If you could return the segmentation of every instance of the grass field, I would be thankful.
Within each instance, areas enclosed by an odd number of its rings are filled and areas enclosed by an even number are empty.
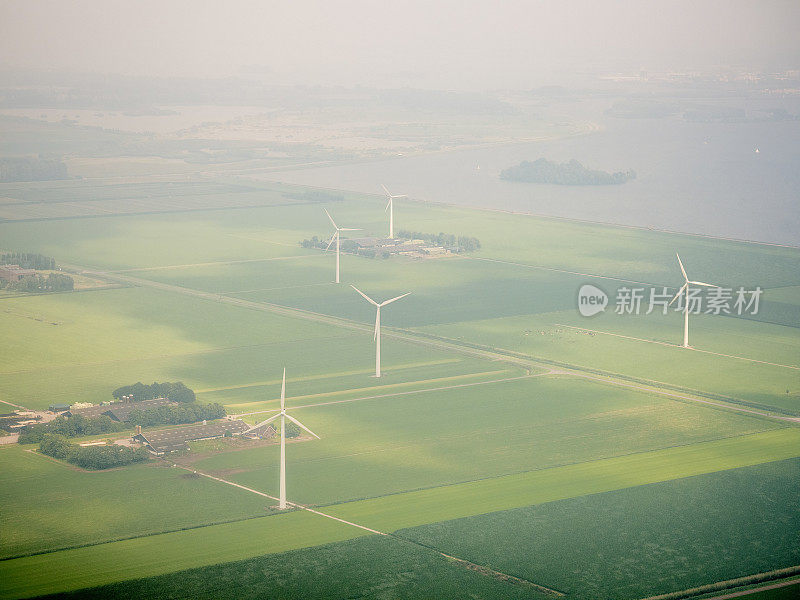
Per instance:
[[[287,405],[323,439],[288,444],[289,500],[322,506],[324,512],[386,532],[445,523],[410,535],[449,530],[472,557],[468,529],[483,518],[542,510],[529,524],[556,523],[569,505],[577,525],[602,515],[598,544],[624,528],[606,493],[620,494],[619,505],[651,515],[661,496],[673,503],[686,496],[708,505],[715,488],[727,500],[742,485],[741,506],[757,507],[759,493],[783,506],[787,464],[800,453],[800,429],[791,424],[570,376],[547,373],[547,364],[558,363],[656,381],[791,412],[800,407],[800,282],[800,250],[402,202],[398,227],[478,236],[484,248],[468,258],[375,260],[343,256],[342,279],[381,299],[409,291],[413,294],[383,311],[383,379],[368,377],[374,368],[373,309],[346,285],[332,285],[334,256],[298,247],[303,238],[330,233],[324,206],[344,225],[382,234],[385,218],[379,200],[347,193],[341,202],[307,203],[288,197],[300,191],[289,186],[208,179],[173,185],[73,182],[7,185],[0,194],[17,199],[5,208],[77,210],[73,203],[104,207],[109,216],[0,223],[3,249],[41,252],[66,265],[117,272],[142,280],[140,286],[0,299],[0,400],[40,409],[54,402],[107,400],[114,388],[137,381],[185,381],[203,401],[216,401],[253,423],[276,410],[281,369],[288,367]],[[307,590],[302,565],[342,574],[323,590],[336,598],[354,578],[365,595],[414,598],[425,585],[447,597],[470,585],[479,598],[519,592],[412,546],[386,547],[387,540],[372,537],[299,552],[365,535],[363,530],[304,511],[219,523],[263,514],[270,499],[211,480],[184,477],[181,470],[144,465],[102,473],[83,473],[15,448],[0,449],[1,557],[84,544],[96,545],[0,561],[0,596],[9,598],[70,590],[297,550],[285,572],[268,556],[241,564],[243,582],[269,570],[277,587],[289,594]],[[762,320],[700,315],[689,323],[696,353],[671,346],[681,339],[680,315],[581,319],[574,308],[578,286],[591,282],[611,293],[631,280],[673,287],[681,282],[674,251],[679,249],[692,277],[725,285],[766,288]],[[634,593],[628,581],[638,578],[641,590],[664,589],[699,579],[690,566],[669,578],[656,573],[633,538],[617,543],[593,589],[587,582],[598,569],[587,558],[574,576],[525,560],[546,551],[546,535],[533,554],[510,543],[486,547],[486,562],[503,552],[509,569],[567,591],[572,595]],[[724,540],[732,549],[719,573],[744,574],[735,559],[755,539],[776,556],[790,556],[791,540],[777,536],[771,546],[751,528],[743,538],[717,538],[710,522],[734,534],[746,510],[724,515],[712,501],[686,554],[670,553],[676,565],[713,552]],[[193,467],[269,494],[276,493],[278,447],[266,446],[198,458]],[[281,305],[361,322],[364,330],[297,316],[149,287],[147,282],[172,284],[243,300]],[[519,353],[543,361],[533,368],[427,345],[422,334]],[[149,203],[180,212],[165,216],[120,214],[146,208]],[[756,465],[765,477],[729,475],[730,470]],[[416,343],[391,336],[390,327],[419,335]],[[138,583],[145,596],[172,579]],[[186,586],[202,585],[204,573],[187,574]],[[664,540],[665,553],[684,538]],[[584,557],[594,548],[583,539]],[[374,564],[375,576],[360,576]]]
[[[398,534],[439,550],[567,593],[569,597],[597,600],[616,598],[642,598],[735,578],[741,574],[757,574],[800,564],[800,501],[798,497],[799,458],[767,464],[649,485],[426,526],[403,531]],[[719,527],[720,521],[737,523],[736,527]],[[517,547],[521,552],[507,553],[509,547]]]
[[[0,559],[24,554],[174,530],[187,527],[264,515],[268,500],[254,495],[242,495],[229,486],[220,486],[204,478],[189,477],[186,473],[160,464],[140,465],[103,472],[87,472],[31,452],[31,446],[0,447],[0,500],[4,509],[0,513]]]
[[[388,531],[592,494],[789,458],[797,455],[800,430],[789,428],[770,432],[527,473],[336,505],[323,509],[329,514]],[[5,584],[4,597],[21,597],[100,585],[120,580],[157,575],[176,570],[214,564],[362,536],[363,530],[304,512],[293,512],[258,519],[152,536],[0,562],[0,580]],[[59,571],[68,568],[70,574],[57,581],[39,579],[35,573]],[[166,565],[162,556],[176,556]]]
[[[466,589],[471,599],[543,600],[549,596],[537,593],[531,586],[511,584],[468,569],[428,550],[382,537],[373,536],[324,546],[187,571],[174,575],[168,575],[53,596],[60,598],[163,598],[166,593],[174,597],[242,600],[263,598],[266,590],[275,598],[297,598],[326,600],[332,598],[354,598],[409,599],[422,597],[457,600],[463,599]]]
[[[372,536],[331,545],[81,591],[78,597],[97,598],[132,596],[149,600],[165,596],[203,598],[258,598],[257,590],[266,585],[277,597],[331,598],[359,596],[403,598],[429,597],[462,598],[466,588],[474,598],[539,598],[534,590],[470,571],[441,559],[432,548],[502,572],[565,592],[568,598],[640,598],[718,581],[733,572],[762,572],[798,562],[796,536],[798,515],[797,478],[800,461],[795,459],[654,484],[418,527],[399,531],[398,536],[427,546],[422,548],[391,539]],[[793,598],[797,589],[788,588],[745,596],[752,599]],[[736,530],[720,531],[718,524],[733,516],[738,523]],[[773,543],[761,543],[767,536]],[[709,533],[698,537],[697,530]]]
[[[302,503],[322,504],[382,495],[571,464],[775,429],[783,424],[587,381],[543,376],[460,388],[385,397],[357,402],[293,409],[293,413],[323,439],[289,446],[287,461],[292,474],[291,496]],[[198,469],[223,475],[239,483],[273,494],[278,492],[278,447],[271,447],[218,455],[195,463]],[[297,406],[291,385],[287,388],[289,406]]]

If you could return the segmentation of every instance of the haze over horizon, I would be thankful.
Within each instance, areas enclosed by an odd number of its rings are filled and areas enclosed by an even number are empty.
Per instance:
[[[568,3],[511,1],[496,6],[488,3],[414,0],[396,6],[352,0],[338,2],[260,3],[242,0],[222,4],[181,1],[165,3],[82,0],[75,2],[1,0],[0,5],[0,68],[69,71],[174,77],[206,77],[255,76],[280,84],[352,85],[462,89],[521,88],[568,81],[575,74],[674,70],[708,71],[734,67],[746,70],[798,70],[800,3],[782,0],[761,1],[657,2],[576,0]]]

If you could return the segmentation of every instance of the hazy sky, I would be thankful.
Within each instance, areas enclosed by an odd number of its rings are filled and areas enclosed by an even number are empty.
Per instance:
[[[450,88],[529,87],[560,73],[585,72],[590,69],[619,70],[707,69],[720,65],[781,69],[800,67],[800,1],[796,0],[587,0],[482,2],[439,0],[407,0],[391,2],[352,0],[219,1],[183,0],[74,0],[68,1],[0,0],[0,65],[133,74],[212,76],[237,75],[245,69],[262,72],[277,82],[407,85]]]

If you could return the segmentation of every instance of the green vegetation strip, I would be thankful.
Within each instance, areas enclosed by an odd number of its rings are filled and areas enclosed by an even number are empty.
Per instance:
[[[331,506],[320,510],[325,513],[380,530],[387,531],[535,504],[800,456],[800,429],[790,427],[767,432],[512,475]],[[271,517],[147,537],[0,562],[0,598],[21,597],[101,585],[108,583],[328,543],[363,536],[364,531],[309,513],[294,512]],[[59,577],[42,577],[42,573],[59,573]]]
[[[262,518],[116,542],[6,561],[0,564],[0,598],[19,598],[96,586],[138,577],[159,575],[184,569],[267,554],[277,553],[349,539],[366,534],[360,530],[304,511],[293,512]]]
[[[394,495],[333,506],[323,510],[329,514],[386,532],[420,525],[630,487],[795,457],[800,455],[800,429],[792,427],[772,431],[582,463]]]

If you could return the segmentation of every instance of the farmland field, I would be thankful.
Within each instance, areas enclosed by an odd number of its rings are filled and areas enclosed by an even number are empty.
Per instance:
[[[417,597],[422,589],[449,598],[468,585],[478,597],[540,597],[537,589],[502,579],[510,574],[579,598],[651,595],[797,562],[787,511],[800,449],[800,430],[791,417],[800,413],[800,265],[798,250],[401,201],[396,202],[397,222],[416,231],[477,236],[483,247],[475,253],[436,259],[342,257],[342,285],[333,285],[333,255],[299,246],[303,239],[331,234],[324,207],[343,225],[385,236],[382,205],[377,197],[332,191],[316,197],[295,186],[212,176],[164,184],[80,181],[3,185],[6,210],[41,211],[0,223],[1,249],[42,252],[70,269],[113,282],[115,287],[68,293],[0,297],[0,401],[40,410],[55,402],[109,401],[113,389],[136,381],[184,381],[203,402],[218,402],[251,424],[276,413],[282,367],[287,366],[287,405],[321,439],[292,442],[287,447],[288,499],[321,511],[271,514],[278,481],[278,445],[177,458],[190,470],[150,464],[91,474],[16,447],[0,449],[3,507],[0,559],[0,597],[24,597],[106,585],[92,594],[119,594],[116,582],[155,576],[132,585],[145,597],[176,584],[171,572],[204,567],[185,576],[183,590],[192,590],[231,561],[244,582],[267,570],[277,589],[311,597],[303,568],[338,574],[318,597],[342,597],[352,577],[366,596]],[[679,250],[693,277],[730,286],[763,286],[763,312],[753,318],[693,314],[690,322],[693,351],[680,348],[681,315],[614,315],[613,297],[619,287],[636,284],[675,288],[681,282],[674,252]],[[646,537],[615,541],[606,561],[591,563],[592,545],[612,536],[635,508],[652,527],[659,499],[672,508],[683,498],[692,498],[683,524],[697,520],[699,535],[691,545],[678,532],[663,545],[674,565],[696,564],[667,578],[654,571],[660,554],[641,552]],[[349,288],[349,282],[380,300],[411,291],[411,295],[383,310],[382,378],[374,379],[373,308]],[[607,313],[587,320],[575,311],[577,289],[584,283],[596,284],[613,298]],[[737,568],[735,558],[762,539],[755,531],[765,523],[747,515],[769,500],[776,536]],[[553,545],[559,535],[582,542],[574,574],[529,557],[569,555],[570,549]],[[498,536],[524,532],[538,547],[477,543],[487,523],[497,523]],[[365,527],[412,540],[500,572],[488,575],[409,542],[372,534]],[[709,497],[736,496],[736,485],[746,489],[728,516]],[[712,522],[734,533],[738,523],[750,523],[741,538],[716,538]],[[597,521],[597,531],[581,540],[579,523]],[[44,579],[33,574],[67,571],[69,576]],[[713,563],[723,542],[732,552]],[[550,527],[539,538],[524,527]],[[87,216],[88,203],[104,215]],[[283,551],[293,564],[279,566]]]
[[[744,572],[755,574],[798,563],[796,539],[800,512],[797,502],[798,459],[777,462],[570,499],[398,531],[397,537],[421,544],[422,548],[373,536],[310,549],[82,591],[80,598],[114,597],[123,591],[141,598],[159,598],[166,592],[186,597],[251,597],[253,585],[264,579],[277,594],[310,597],[341,597],[340,585],[354,585],[365,594],[380,582],[396,597],[415,597],[435,592],[436,597],[461,597],[444,587],[471,572],[456,564],[442,565],[436,551],[454,554],[473,562],[566,593],[569,598],[640,598],[654,592],[678,591]],[[476,597],[539,597],[533,589],[484,577],[471,582]],[[739,525],[735,531],[719,531],[718,522],[734,517]],[[792,598],[796,590],[785,592],[763,593],[764,598]],[[425,561],[425,569],[408,569],[409,557]],[[633,536],[628,533],[632,520],[638,525]],[[773,541],[770,545],[760,543],[765,534]],[[401,566],[385,564],[390,558]],[[709,534],[696,536],[698,529]],[[434,582],[425,574],[435,574]],[[780,549],[793,548],[788,554]]]

